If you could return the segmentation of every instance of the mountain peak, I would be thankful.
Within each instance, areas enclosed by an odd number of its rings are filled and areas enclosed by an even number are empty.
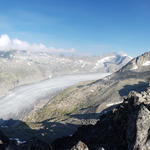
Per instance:
[[[140,72],[141,70],[144,71],[142,70],[147,70],[147,68],[150,68],[150,50],[149,52],[145,52],[145,53],[135,58],[130,61],[123,67],[119,70],[120,72],[131,71],[135,71]]]

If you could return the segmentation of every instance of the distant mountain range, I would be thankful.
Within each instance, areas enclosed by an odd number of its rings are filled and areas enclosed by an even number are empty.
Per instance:
[[[124,54],[114,53],[101,56],[72,56],[56,55],[48,53],[42,52],[38,52],[34,53],[30,51],[18,51],[12,50],[14,51],[0,51],[0,85],[0,95],[7,93],[8,89],[11,89],[17,86],[29,83],[38,82],[38,81],[58,76],[66,75],[71,74],[80,74],[95,73],[100,72],[104,73],[107,72],[111,73],[116,71],[126,64],[131,58]]]
[[[38,66],[40,71],[45,71],[42,73],[46,76],[47,75],[46,71],[41,69],[47,69],[47,71],[53,75],[73,74],[76,73],[85,73],[89,72],[93,73],[101,71],[102,72],[112,72],[116,71],[122,66],[126,64],[132,58],[125,54],[117,53],[106,54],[102,56],[74,56],[56,55],[44,52],[36,52],[36,53],[25,51],[17,51],[13,50],[15,51],[0,51],[0,59],[5,59],[4,63],[8,63],[10,61],[17,64],[18,65],[24,63],[24,65],[26,65],[32,67],[32,65],[36,65]],[[46,68],[43,67],[48,67]]]

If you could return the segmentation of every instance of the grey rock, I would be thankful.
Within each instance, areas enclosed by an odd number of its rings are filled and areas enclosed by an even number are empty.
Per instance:
[[[74,133],[72,137],[68,137],[66,141],[63,138],[55,143],[54,145],[61,143],[66,143],[64,148],[62,148],[63,144],[60,150],[65,150],[67,146],[66,146],[69,143],[73,143],[75,139],[76,140],[84,140],[90,149],[96,150],[103,149],[102,146],[104,146],[105,150],[150,150],[150,99],[143,98],[141,93],[138,93],[132,90],[126,99],[125,98],[123,103],[104,114],[100,116],[99,121],[94,125],[85,126],[81,127]],[[78,146],[71,150],[76,150]],[[57,147],[54,148],[57,149]]]
[[[137,110],[133,113],[130,115],[128,123],[127,137],[128,141],[128,150],[149,150],[150,148],[150,146],[148,142],[147,144],[148,133],[150,126],[150,112],[145,105],[141,104]]]
[[[136,122],[136,138],[135,142],[134,149],[141,150],[148,150],[150,149],[150,145],[148,143],[146,144],[148,136],[148,131],[150,127],[150,111],[143,105],[141,105],[140,108],[140,110],[139,110]]]
[[[147,52],[133,59],[129,62],[122,68],[121,67],[120,72],[124,72],[129,71],[129,70],[135,72],[133,71],[137,72],[140,72],[146,69],[146,70],[149,69],[149,65],[145,65],[143,64],[150,60],[150,52]]]
[[[148,87],[146,92],[148,93],[146,94],[150,94],[150,87]]]
[[[80,141],[74,146],[72,146],[74,147],[70,149],[72,150],[89,150],[86,144],[81,141]]]

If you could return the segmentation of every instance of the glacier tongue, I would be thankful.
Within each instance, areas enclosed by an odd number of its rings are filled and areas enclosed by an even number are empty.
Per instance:
[[[5,120],[8,119],[12,118],[13,119],[17,119],[21,118],[27,114],[27,113],[33,109],[34,105],[38,103],[43,98],[52,96],[57,93],[57,92],[66,88],[81,81],[94,80],[99,79],[104,77],[109,74],[107,73],[98,73],[94,74],[90,74],[74,75],[70,75],[54,78],[49,79],[35,84],[31,84],[18,87],[12,90],[7,96],[3,97],[0,98],[0,118]]]

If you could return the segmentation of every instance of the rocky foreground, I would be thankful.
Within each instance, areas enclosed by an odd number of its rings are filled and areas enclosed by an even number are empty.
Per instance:
[[[147,92],[143,92],[140,94],[136,92],[132,91],[128,96],[129,97],[125,98],[123,103],[117,106],[111,110],[101,115],[98,122],[94,125],[83,126],[79,128],[78,129],[74,134],[72,137],[66,137],[59,139],[55,140],[52,144],[53,148],[57,150],[65,150],[70,149],[74,150],[79,149],[81,150],[81,144],[83,147],[83,141],[87,146],[84,150],[98,150],[102,149],[107,150],[149,150],[150,148],[150,132],[149,134],[150,126],[150,90],[148,87]]]
[[[41,141],[36,138],[33,138],[23,143],[18,143],[17,141],[8,139],[1,131],[0,134],[0,149],[3,150],[7,149],[14,150],[18,149],[21,150],[79,150],[150,150],[150,88],[148,88],[146,92],[136,93],[138,92],[131,91],[129,95],[125,98],[123,102],[115,107],[106,110],[100,115],[99,119],[95,125],[91,125],[83,126],[79,127],[77,131],[71,136],[65,137],[58,139],[51,143],[51,146]]]

